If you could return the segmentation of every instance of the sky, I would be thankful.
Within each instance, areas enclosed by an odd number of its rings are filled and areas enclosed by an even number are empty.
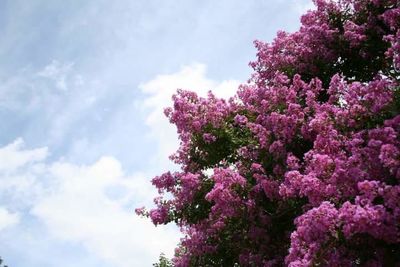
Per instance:
[[[84,1],[40,0],[0,0],[0,255],[9,267],[95,267],[120,267],[151,266],[162,252],[171,257],[180,237],[178,229],[174,225],[154,227],[150,221],[135,215],[134,209],[145,205],[150,207],[156,193],[150,182],[151,178],[168,170],[178,169],[167,159],[178,147],[176,131],[163,115],[163,108],[171,105],[171,96],[177,88],[190,89],[204,96],[211,89],[217,96],[227,98],[233,95],[239,84],[246,82],[252,71],[247,64],[256,58],[253,40],[272,41],[278,30],[295,31],[299,26],[300,15],[312,7],[310,0],[203,0],[142,0],[124,1],[88,0]]]

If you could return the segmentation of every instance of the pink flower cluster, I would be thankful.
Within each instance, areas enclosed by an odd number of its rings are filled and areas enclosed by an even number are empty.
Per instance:
[[[397,0],[315,0],[316,9],[308,12],[301,19],[302,27],[293,34],[279,32],[272,45],[257,41],[258,59],[251,64],[255,72],[248,84],[241,85],[235,97],[228,100],[218,99],[211,92],[205,99],[189,91],[179,90],[173,98],[175,105],[164,112],[176,126],[181,142],[180,148],[171,158],[183,167],[180,173],[166,173],[152,180],[161,195],[155,199],[156,208],[149,211],[138,209],[137,213],[149,216],[155,224],[178,223],[184,235],[173,259],[174,266],[387,266],[400,266],[400,27],[400,8]]]

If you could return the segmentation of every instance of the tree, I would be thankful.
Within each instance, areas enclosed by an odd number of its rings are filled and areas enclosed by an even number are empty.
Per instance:
[[[180,226],[184,235],[172,261],[176,266],[400,266],[400,9],[398,0],[314,0],[316,8],[302,16],[300,29],[293,33],[279,32],[272,44],[256,41],[257,59],[250,64],[255,71],[248,83],[240,86],[235,97],[228,100],[218,99],[210,92],[207,98],[198,97],[194,92],[180,90],[173,96],[174,106],[165,110],[170,122],[176,125],[181,143],[179,150],[171,158],[183,168],[180,172],[162,174],[151,181],[161,193],[155,200],[156,208],[149,211],[139,208],[138,213],[150,217],[155,225],[173,222]]]

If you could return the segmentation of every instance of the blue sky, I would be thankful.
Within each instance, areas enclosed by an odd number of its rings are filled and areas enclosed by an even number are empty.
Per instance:
[[[25,266],[33,267],[68,266],[100,267],[151,266],[161,251],[171,255],[180,235],[175,227],[154,227],[146,220],[136,217],[133,212],[135,207],[150,204],[155,193],[149,182],[154,175],[175,167],[166,159],[177,147],[175,129],[163,118],[162,109],[170,104],[170,97],[176,88],[192,89],[202,94],[212,89],[218,96],[227,97],[233,94],[238,84],[246,81],[252,72],[247,63],[256,57],[252,41],[256,39],[271,41],[278,29],[293,31],[298,28],[300,14],[312,7],[309,0],[189,1],[178,0],[130,1],[107,1],[103,0],[69,1],[36,0],[32,1],[2,0],[0,6],[0,151],[0,255],[10,267]]]

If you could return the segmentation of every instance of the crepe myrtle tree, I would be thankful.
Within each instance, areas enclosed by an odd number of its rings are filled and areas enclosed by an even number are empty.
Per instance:
[[[174,223],[180,227],[183,237],[177,247],[171,263],[178,266],[400,266],[400,13],[399,0],[314,0],[316,8],[301,16],[301,28],[293,33],[279,32],[271,44],[256,40],[257,59],[249,64],[255,70],[248,83],[240,86],[235,96],[227,100],[217,98],[210,92],[207,97],[200,97],[191,91],[179,90],[173,97],[173,107],[164,110],[170,122],[176,125],[180,140],[180,149],[170,158],[181,167],[181,171],[165,173],[151,180],[159,192],[154,209],[137,208],[137,214],[149,216],[155,225]]]

